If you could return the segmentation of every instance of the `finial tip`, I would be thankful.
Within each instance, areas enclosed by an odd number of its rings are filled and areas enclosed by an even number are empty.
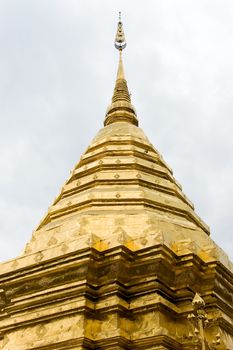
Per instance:
[[[122,51],[126,46],[126,42],[124,34],[123,27],[121,19],[121,12],[119,12],[119,18],[117,32],[115,40],[115,47],[120,51]]]

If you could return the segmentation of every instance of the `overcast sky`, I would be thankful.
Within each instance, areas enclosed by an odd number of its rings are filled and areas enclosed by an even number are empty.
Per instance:
[[[233,0],[167,0],[125,1],[97,0],[0,0],[0,230],[0,261],[18,256],[38,223],[61,188],[69,173],[102,125],[107,107],[112,95],[116,73],[118,56],[113,44],[118,14],[121,9],[127,42],[124,58],[125,68],[128,84],[141,126],[151,141],[174,171],[175,178],[183,185],[183,191],[195,205],[196,211],[210,227],[212,238],[233,258],[232,210],[233,206],[233,10]]]

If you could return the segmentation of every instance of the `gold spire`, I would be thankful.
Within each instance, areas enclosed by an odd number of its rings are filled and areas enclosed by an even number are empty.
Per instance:
[[[123,121],[128,122],[137,126],[138,126],[138,121],[136,116],[136,112],[131,102],[130,94],[129,93],[126,79],[125,79],[123,63],[122,56],[122,52],[126,45],[125,37],[123,29],[123,25],[121,19],[121,13],[119,13],[119,18],[116,36],[115,39],[115,46],[119,51],[119,61],[116,81],[111,105],[108,107],[104,124],[105,126],[111,124],[115,122],[119,122]]]
[[[120,51],[119,54],[120,54],[119,58],[119,62],[117,74],[117,80],[120,79],[124,79],[125,81],[124,70],[122,58],[122,51]]]

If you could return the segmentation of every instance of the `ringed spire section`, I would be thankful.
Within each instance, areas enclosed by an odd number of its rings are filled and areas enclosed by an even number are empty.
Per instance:
[[[114,46],[119,52],[119,60],[117,74],[113,96],[111,105],[108,107],[104,123],[105,126],[117,122],[128,122],[134,125],[138,126],[138,122],[135,109],[131,103],[131,99],[125,77],[122,56],[122,52],[126,46],[126,42],[123,28],[123,24],[121,20],[121,13],[119,13],[119,18],[115,40]]]
[[[120,51],[122,51],[126,46],[126,42],[123,28],[123,24],[121,20],[121,12],[119,12],[119,18],[117,31],[115,39],[115,47]]]

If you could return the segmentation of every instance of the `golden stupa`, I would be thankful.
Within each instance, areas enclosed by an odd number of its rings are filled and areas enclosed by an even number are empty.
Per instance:
[[[115,44],[120,54],[119,64],[112,102],[107,111],[104,125],[80,159],[58,196],[33,234],[22,255],[15,259],[0,264],[0,350],[104,349],[109,350],[135,349],[167,350],[210,349],[233,350],[233,266],[224,252],[211,240],[208,226],[195,213],[193,205],[184,194],[180,185],[173,176],[172,171],[138,126],[138,120],[128,90],[122,62],[122,52],[126,45],[121,18],[119,21]]]

